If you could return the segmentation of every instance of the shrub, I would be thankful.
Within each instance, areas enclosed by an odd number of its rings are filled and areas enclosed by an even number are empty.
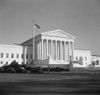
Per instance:
[[[34,73],[43,73],[43,69],[40,67],[33,67],[32,69],[31,67],[31,72]]]
[[[17,73],[26,73],[28,71],[23,67],[17,67],[16,70]]]
[[[60,67],[56,67],[55,70],[56,71],[60,71],[61,72],[62,71]]]
[[[14,67],[20,65],[18,63],[18,61],[17,63],[14,59],[13,63],[12,61],[10,65],[7,66]]]
[[[0,73],[3,73],[4,72],[4,68],[0,67]]]
[[[28,71],[31,71],[33,68],[29,66],[27,67],[26,65],[25,69]]]
[[[41,70],[45,71],[48,71],[48,68],[44,68]]]
[[[16,72],[14,68],[12,67],[8,67],[4,69],[4,72],[9,73],[15,73]]]

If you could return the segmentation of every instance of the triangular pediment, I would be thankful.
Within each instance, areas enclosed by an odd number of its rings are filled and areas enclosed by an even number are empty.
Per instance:
[[[59,29],[51,31],[41,33],[41,35],[50,36],[58,37],[62,37],[67,38],[74,39],[75,37]]]

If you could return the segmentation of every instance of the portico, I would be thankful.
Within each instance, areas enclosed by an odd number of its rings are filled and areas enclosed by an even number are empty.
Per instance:
[[[64,61],[69,59],[69,55],[72,56],[73,46],[73,42],[66,41],[54,40],[42,39],[38,41],[37,40],[36,47],[37,50],[36,51],[37,54],[36,59],[42,60],[46,59],[50,56],[53,58],[51,59],[58,60],[64,60]]]
[[[55,30],[42,33],[36,36],[35,41],[35,54],[34,59],[36,62],[42,64],[43,60],[45,64],[45,60],[47,62],[46,60],[48,60],[48,63],[46,64],[69,64],[69,61],[72,60],[73,60],[73,56],[74,44],[74,38],[76,38],[71,35],[59,29],[57,30]],[[49,61],[51,60],[54,62]],[[40,62],[41,60],[41,63]]]

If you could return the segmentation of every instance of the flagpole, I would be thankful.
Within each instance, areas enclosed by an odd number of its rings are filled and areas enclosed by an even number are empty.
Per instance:
[[[35,24],[33,19],[33,60],[35,60]]]
[[[35,30],[36,28],[40,29],[40,26],[36,24],[35,23],[33,19],[33,28],[32,26],[33,30],[32,29],[33,33],[33,60],[35,60],[36,59],[35,54],[36,53],[35,50]],[[36,56],[37,56],[37,55],[36,54]]]

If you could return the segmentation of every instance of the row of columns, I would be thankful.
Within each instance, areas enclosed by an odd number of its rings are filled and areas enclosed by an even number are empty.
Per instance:
[[[70,57],[73,58],[73,50],[74,46],[73,48],[73,42],[60,41],[52,40],[40,39],[42,40],[37,41],[36,44],[36,48],[35,46],[36,50],[35,48],[36,52],[35,50],[36,59],[38,59],[43,60],[48,58],[49,55],[50,57],[51,55],[52,59],[57,60],[70,60]]]

